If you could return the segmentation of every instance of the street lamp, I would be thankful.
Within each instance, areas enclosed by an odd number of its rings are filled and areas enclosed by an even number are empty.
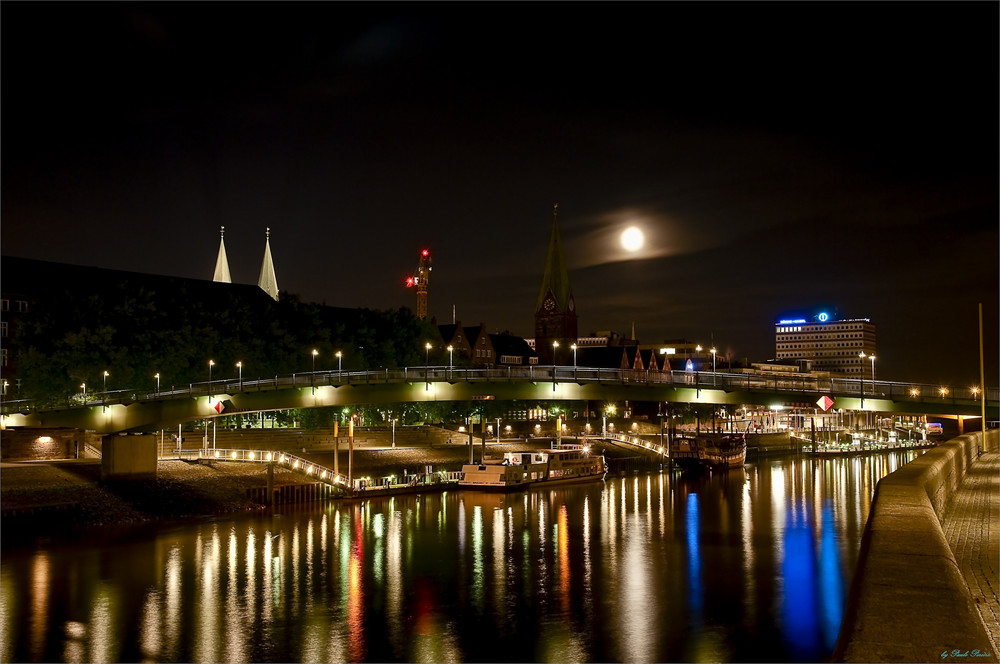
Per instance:
[[[335,354],[338,360],[338,382],[341,382],[342,378],[342,352],[338,350]]]
[[[107,383],[107,379],[109,375],[109,373],[106,369],[103,373],[103,390],[106,394],[107,389],[106,385]]]
[[[85,406],[87,403],[86,383],[85,382],[81,384],[81,387],[83,391],[83,399]]]
[[[241,361],[236,363],[236,367],[238,368],[239,376],[239,391],[242,392],[242,363]]]
[[[713,385],[716,385],[716,375],[715,377],[716,369],[716,358],[717,350],[714,346],[710,350],[712,355],[713,363]]]
[[[607,416],[614,414],[616,409],[614,405],[608,405],[605,409],[602,415],[602,437],[607,438]]]
[[[875,383],[876,383],[875,376],[875,359],[876,359],[875,355],[870,355],[869,358],[871,361],[872,383],[873,396],[875,393],[875,388],[876,390]]]
[[[209,359],[209,381],[208,390],[209,394],[208,395],[211,400],[212,372],[214,365],[214,360]]]
[[[432,346],[428,341],[425,345],[425,391],[429,391],[429,351]]]
[[[556,389],[556,349],[560,346],[557,340],[552,341],[553,350],[553,354],[552,358],[553,362],[552,374],[553,384],[553,391],[557,390]]]
[[[157,395],[159,395],[160,389],[160,374],[156,373],[154,376],[155,380],[156,378],[157,386],[156,391]]]
[[[576,377],[577,361],[577,344],[573,343],[575,344],[570,345],[573,352],[574,374],[574,378]]]
[[[311,350],[312,360],[312,370],[311,377],[312,393],[315,394],[315,367],[316,357],[319,352],[315,349]]]
[[[861,368],[860,385],[861,401],[860,401],[862,410],[864,407],[864,388],[863,361],[866,356],[863,350],[858,354],[862,364]]]
[[[453,370],[453,345],[448,345],[447,349],[449,353],[449,378],[453,377],[452,376]]]

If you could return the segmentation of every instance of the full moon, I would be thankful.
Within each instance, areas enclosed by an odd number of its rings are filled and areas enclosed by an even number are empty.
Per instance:
[[[644,234],[639,228],[632,226],[623,231],[620,238],[621,245],[627,252],[635,252],[641,249],[644,244]]]

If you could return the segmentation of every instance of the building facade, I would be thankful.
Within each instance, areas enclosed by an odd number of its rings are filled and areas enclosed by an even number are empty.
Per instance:
[[[777,321],[775,327],[776,359],[783,362],[794,362],[799,364],[804,371],[827,371],[835,375],[862,377],[871,377],[874,373],[874,360],[876,353],[876,326],[868,318],[846,319],[820,311],[810,318],[784,318]]]

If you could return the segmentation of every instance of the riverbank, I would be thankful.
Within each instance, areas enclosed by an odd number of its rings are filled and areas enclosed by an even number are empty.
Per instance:
[[[5,462],[0,465],[0,505],[4,534],[9,536],[71,533],[106,527],[136,526],[152,522],[181,520],[264,510],[264,506],[248,498],[248,490],[267,487],[267,469],[264,465],[221,461],[209,463],[196,463],[170,459],[158,460],[156,478],[108,483],[101,481],[101,461],[97,460],[61,460],[41,462]],[[354,451],[352,468],[354,477],[379,477],[415,471],[431,464],[435,470],[460,470],[469,457],[468,446],[456,444],[401,448],[372,448]],[[548,446],[547,441],[511,444],[489,444],[488,454],[493,455]],[[288,469],[275,467],[274,486],[306,484],[308,479]],[[320,464],[333,468],[333,452],[317,451],[303,455]],[[339,464],[342,474],[348,471],[348,452],[341,449]],[[476,446],[477,459],[482,450]]]

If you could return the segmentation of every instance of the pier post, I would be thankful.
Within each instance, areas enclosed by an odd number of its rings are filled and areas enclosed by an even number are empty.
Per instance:
[[[467,417],[466,422],[468,434],[469,458],[469,463],[471,464],[475,463],[474,458],[474,439],[472,429],[472,421],[471,417]]]
[[[272,462],[267,464],[267,503],[268,507],[273,508],[274,506],[274,463]]]

